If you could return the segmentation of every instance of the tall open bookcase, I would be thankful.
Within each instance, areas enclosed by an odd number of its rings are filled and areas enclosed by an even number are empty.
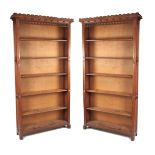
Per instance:
[[[83,54],[84,58],[83,69],[83,84],[84,106],[84,129],[89,128],[99,129],[102,130],[127,136],[133,140],[137,134],[137,121],[138,99],[138,55],[139,33],[139,22],[142,17],[139,13],[134,13],[132,14],[128,14],[107,16],[91,18],[82,18],[79,20],[82,24],[83,42]]]
[[[70,51],[70,25],[73,19],[60,18],[44,16],[30,15],[22,14],[18,14],[14,13],[11,17],[13,21],[14,32],[15,62],[15,71],[16,91],[17,133],[22,140],[23,136],[43,131],[57,128],[64,127],[70,128]]]

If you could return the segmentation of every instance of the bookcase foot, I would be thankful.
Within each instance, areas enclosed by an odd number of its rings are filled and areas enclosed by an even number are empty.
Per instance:
[[[67,123],[66,128],[70,129],[72,127],[70,126],[72,125],[68,124]]]
[[[85,125],[83,125],[83,129],[87,129],[88,127]]]
[[[23,136],[21,134],[19,137],[20,140],[23,140]]]
[[[131,139],[131,141],[134,141],[135,140],[135,136],[132,136]]]

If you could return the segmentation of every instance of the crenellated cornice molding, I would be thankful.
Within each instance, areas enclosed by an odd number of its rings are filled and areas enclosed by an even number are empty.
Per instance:
[[[80,18],[79,20],[81,23],[90,25],[91,24],[106,24],[104,25],[109,24],[114,24],[125,23],[131,21],[135,19],[139,20],[143,18],[142,17],[139,13],[132,13],[130,14],[122,14],[107,16],[102,16],[90,18]]]
[[[11,17],[11,18],[14,22],[15,19],[17,19],[21,22],[19,23],[30,24],[36,24],[51,25],[67,25],[72,23],[73,21],[73,19],[65,18],[61,18],[46,16],[36,15],[30,14],[26,14],[14,13]]]

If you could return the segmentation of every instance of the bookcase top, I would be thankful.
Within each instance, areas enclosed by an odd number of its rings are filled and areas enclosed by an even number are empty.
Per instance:
[[[73,22],[73,19],[67,18],[60,18],[48,16],[35,15],[31,14],[25,14],[17,13],[13,13],[13,15],[11,17],[12,20],[19,19],[22,23],[33,24],[38,24],[53,25],[53,24],[60,25],[65,25],[69,24]]]
[[[142,16],[137,12],[138,13],[123,14],[113,15],[107,16],[103,16],[88,18],[80,18],[79,21],[84,24],[114,24],[121,23],[133,20],[133,19],[137,19],[138,20],[142,19]]]

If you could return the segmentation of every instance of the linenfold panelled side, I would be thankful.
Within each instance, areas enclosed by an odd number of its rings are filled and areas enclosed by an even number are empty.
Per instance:
[[[13,21],[14,35],[15,65],[16,94],[16,103],[17,133],[22,140],[24,136],[38,132],[49,130],[57,128],[64,127],[70,128],[70,26],[73,21],[73,19],[51,17],[45,16],[30,15],[24,14],[19,14],[15,13],[10,17]]]
[[[84,129],[88,128],[92,128],[110,132],[127,136],[134,140],[137,133],[138,93],[138,60],[139,54],[138,50],[139,42],[139,23],[142,16],[138,13],[134,13],[130,14],[124,14],[120,15],[104,16],[92,18],[82,18],[79,20],[82,24],[83,42],[83,84],[84,106]]]

